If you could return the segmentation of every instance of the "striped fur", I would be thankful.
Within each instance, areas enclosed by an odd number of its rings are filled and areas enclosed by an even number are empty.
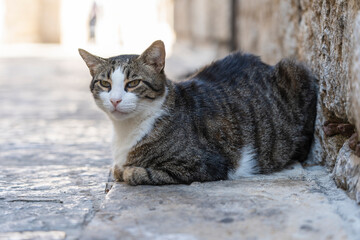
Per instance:
[[[279,170],[292,161],[302,161],[306,159],[313,137],[317,92],[316,79],[306,67],[296,61],[285,59],[274,66],[269,66],[253,55],[238,53],[232,54],[221,60],[215,62],[201,70],[188,80],[177,83],[167,80],[164,73],[165,55],[163,43],[157,40],[141,55],[124,55],[107,59],[99,58],[80,49],[80,53],[89,67],[93,79],[90,87],[98,106],[107,113],[114,124],[115,134],[113,149],[122,153],[115,156],[113,172],[116,179],[132,185],[147,184],[166,184],[189,183],[196,181],[209,181],[233,178],[259,173],[268,173]],[[98,83],[101,78],[111,82],[112,73],[119,68],[124,76],[124,96],[131,93],[136,96],[135,107],[132,112],[122,113],[115,117],[104,105],[104,101],[99,97],[106,89]],[[141,80],[132,84],[137,86],[130,89],[125,86],[135,79]]]

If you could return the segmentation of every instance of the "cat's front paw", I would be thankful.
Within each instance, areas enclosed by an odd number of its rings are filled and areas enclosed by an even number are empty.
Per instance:
[[[144,184],[148,183],[146,181],[148,178],[148,176],[145,168],[139,167],[125,167],[123,174],[123,178],[125,183],[135,186],[136,185]]]
[[[119,165],[114,165],[114,167],[112,169],[113,176],[116,182],[123,182],[124,180],[123,176],[124,170],[123,168],[118,166]]]

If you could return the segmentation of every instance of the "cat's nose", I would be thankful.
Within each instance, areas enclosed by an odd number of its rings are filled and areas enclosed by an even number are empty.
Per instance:
[[[119,99],[110,99],[111,102],[114,107],[116,108],[116,106],[123,100]]]

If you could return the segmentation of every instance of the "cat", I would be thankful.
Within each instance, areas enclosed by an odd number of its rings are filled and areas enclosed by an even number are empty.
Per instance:
[[[159,40],[153,43],[140,55],[122,55],[105,59],[79,49],[79,53],[89,68],[92,78],[90,89],[97,105],[109,116],[114,128],[114,136],[112,146],[114,163],[112,172],[116,180],[131,185],[189,184],[196,181],[200,182],[232,179],[264,173],[269,173],[280,170],[293,161],[303,161],[307,158],[313,139],[318,89],[315,76],[302,64],[290,59],[284,59],[274,66],[266,65],[257,56],[236,52],[203,68],[187,80],[180,82],[174,82],[167,79],[164,72],[165,60],[165,44]]]

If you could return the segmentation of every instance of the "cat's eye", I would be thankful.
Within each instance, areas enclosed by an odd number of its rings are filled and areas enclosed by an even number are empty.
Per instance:
[[[132,81],[127,83],[126,87],[129,88],[133,88],[139,85],[141,81],[139,80],[134,80]]]
[[[110,88],[111,86],[110,82],[103,80],[101,80],[99,81],[101,86],[106,88]]]

